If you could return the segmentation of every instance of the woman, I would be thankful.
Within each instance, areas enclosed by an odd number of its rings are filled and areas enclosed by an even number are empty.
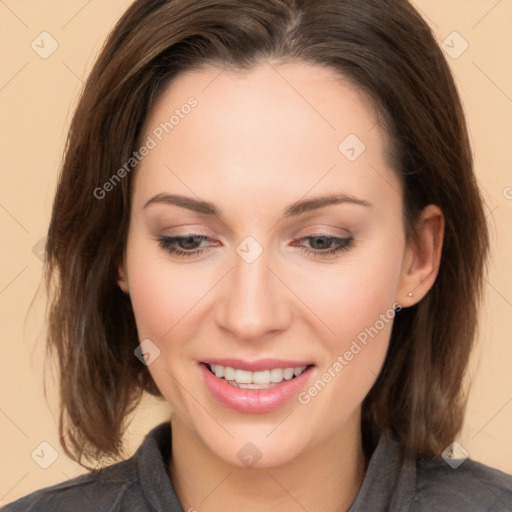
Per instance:
[[[506,474],[461,457],[462,447],[453,442],[462,424],[465,403],[462,382],[473,342],[488,244],[484,213],[474,174],[462,108],[449,69],[427,25],[407,1],[335,0],[136,0],[113,30],[88,80],[72,123],[49,231],[46,256],[47,280],[51,295],[48,343],[59,359],[62,408],[59,431],[65,452],[93,472],[32,494],[6,507],[6,511],[80,510],[329,511],[512,510],[512,481]],[[173,408],[171,419],[152,430],[133,458],[98,470],[98,460],[122,458],[122,435],[143,391],[164,397]]]

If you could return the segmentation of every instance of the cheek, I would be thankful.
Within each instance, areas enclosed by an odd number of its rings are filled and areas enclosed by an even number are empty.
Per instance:
[[[313,271],[312,267],[306,269],[293,279],[297,295],[304,297],[308,307],[314,315],[320,328],[323,322],[324,340],[335,350],[342,350],[360,333],[378,322],[377,326],[382,333],[382,338],[388,337],[390,329],[382,326],[381,315],[392,315],[400,276],[403,251],[403,243],[398,237],[393,244],[381,240],[343,257],[339,264],[331,268]]]
[[[357,260],[347,260],[345,269],[336,275],[310,281],[310,306],[330,329],[322,328],[323,347],[326,351],[313,382],[298,395],[298,401],[304,409],[304,428],[318,432],[318,417],[331,418],[323,424],[322,435],[332,434],[362,402],[374,383],[383,365],[388,348],[395,312],[395,294],[400,274],[402,253],[398,243],[396,248],[390,247],[385,251],[368,256],[361,253]]]
[[[208,287],[203,278],[199,280],[198,273],[193,271],[191,266],[186,265],[178,266],[170,261],[163,250],[155,249],[157,243],[151,240],[146,240],[139,238],[128,243],[127,260],[130,295],[140,336],[152,336],[161,340],[179,324],[182,329],[186,324],[186,317],[191,308],[201,299]]]
[[[194,317],[194,307],[209,288],[208,284],[199,278],[187,265],[179,266],[170,262],[164,251],[155,250],[156,242],[137,236],[127,244],[127,265],[130,295],[140,341],[148,338],[159,348],[161,357],[157,357],[148,367],[150,374],[167,401],[183,413],[183,417],[188,417],[187,408],[187,395],[178,383],[186,381],[188,368],[182,362],[192,360],[191,353],[194,349],[194,340],[197,336],[194,331],[198,319]]]

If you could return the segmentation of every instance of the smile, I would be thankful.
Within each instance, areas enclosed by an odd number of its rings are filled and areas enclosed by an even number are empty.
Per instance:
[[[198,367],[202,375],[205,386],[210,396],[221,405],[230,409],[243,413],[261,413],[270,412],[290,402],[295,403],[292,399],[303,389],[316,372],[314,364],[299,361],[263,360],[256,362],[249,362],[237,359],[224,359],[201,362]]]
[[[209,364],[210,371],[217,377],[224,379],[232,386],[247,389],[264,389],[275,386],[284,380],[288,381],[302,374],[307,366],[282,368],[276,368],[253,372],[248,370],[239,369],[227,366],[223,366],[219,364]]]

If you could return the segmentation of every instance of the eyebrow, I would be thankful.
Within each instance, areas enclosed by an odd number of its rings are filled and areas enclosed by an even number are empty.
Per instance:
[[[369,207],[373,206],[370,202],[342,193],[336,193],[302,200],[293,203],[286,207],[283,213],[284,217],[296,216],[323,208],[327,206],[346,203]],[[213,203],[185,196],[165,193],[161,193],[151,198],[144,204],[143,209],[152,204],[168,204],[177,206],[210,216],[221,217],[221,211]]]

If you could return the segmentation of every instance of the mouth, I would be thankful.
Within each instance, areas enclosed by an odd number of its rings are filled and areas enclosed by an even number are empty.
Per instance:
[[[286,404],[304,388],[315,372],[315,365],[304,361],[263,360],[256,362],[249,362],[242,360],[224,359],[222,360],[211,360],[202,362],[198,365],[208,391],[220,404],[238,412],[253,413],[262,413],[269,412]]]
[[[218,364],[207,364],[207,368],[218,378],[222,379],[232,386],[244,389],[267,389],[275,386],[284,381],[289,381],[301,375],[306,369],[308,365],[297,367],[275,368],[258,371],[251,371]]]

